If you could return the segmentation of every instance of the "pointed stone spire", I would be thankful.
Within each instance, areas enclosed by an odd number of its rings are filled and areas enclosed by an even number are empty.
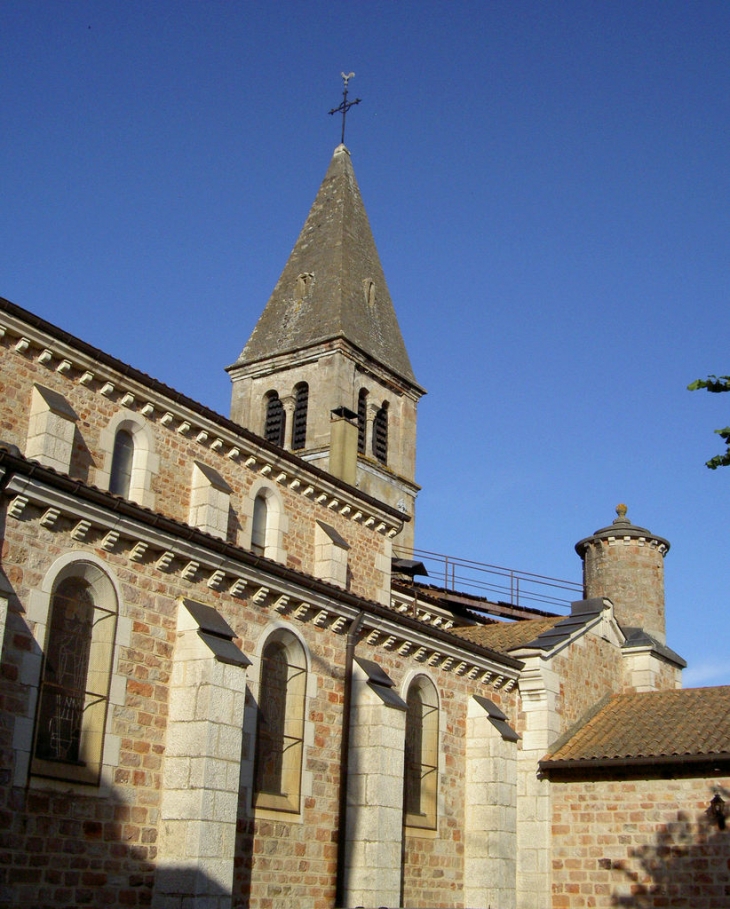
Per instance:
[[[346,146],[338,146],[305,223],[272,294],[237,362],[227,368],[232,382],[230,418],[362,491],[411,517],[398,541],[406,548],[413,545],[413,519],[418,489],[415,479],[417,403],[425,390],[416,383]]]
[[[250,338],[233,368],[250,364],[338,339],[344,339],[409,385],[417,385],[402,336],[347,148],[341,144],[336,149],[324,179],[302,230],[276,286]]]

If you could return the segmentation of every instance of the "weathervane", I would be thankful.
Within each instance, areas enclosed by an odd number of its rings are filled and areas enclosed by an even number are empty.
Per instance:
[[[353,101],[347,102],[349,80],[356,75],[352,72],[347,75],[343,72],[341,75],[344,82],[343,100],[339,106],[329,111],[329,114],[332,115],[341,111],[342,113],[342,125],[341,144],[344,145],[345,129],[346,115],[350,108],[355,105],[361,103],[360,97]]]

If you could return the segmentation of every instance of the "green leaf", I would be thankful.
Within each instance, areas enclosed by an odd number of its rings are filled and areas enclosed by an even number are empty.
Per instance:
[[[697,379],[688,386],[688,390],[692,391],[704,388],[710,392],[717,393],[730,391],[730,376],[719,376],[712,375],[705,379]]]

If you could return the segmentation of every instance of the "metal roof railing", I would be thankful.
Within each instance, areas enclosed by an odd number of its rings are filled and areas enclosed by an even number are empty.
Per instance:
[[[421,578],[422,582],[444,587],[450,591],[467,593],[490,600],[528,608],[548,608],[552,610],[568,610],[572,601],[583,597],[583,587],[581,583],[432,552],[425,550],[414,549],[410,550],[398,550],[398,557],[422,561],[428,572],[428,579]]]

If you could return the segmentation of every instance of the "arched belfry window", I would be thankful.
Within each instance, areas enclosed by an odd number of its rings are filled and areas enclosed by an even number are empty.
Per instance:
[[[300,801],[306,690],[306,658],[300,642],[290,632],[278,631],[267,641],[262,654],[254,765],[254,793],[256,806],[281,811],[298,812]]]
[[[358,437],[358,452],[364,454],[366,451],[367,415],[367,407],[368,393],[366,388],[360,390],[358,397],[357,415]]]
[[[407,708],[406,717],[404,785],[404,805],[405,821],[407,825],[430,829],[436,829],[438,777],[438,700],[435,688],[428,678],[419,677],[410,685],[406,699]]]
[[[99,569],[88,563],[79,563],[56,584],[52,593],[36,719],[35,738],[31,772],[35,775],[95,784],[99,782],[117,620],[118,606],[112,585]]]
[[[386,465],[388,457],[388,403],[384,402],[377,412],[374,420],[373,429],[373,453],[376,459]]]
[[[292,450],[299,450],[304,448],[306,444],[308,405],[309,388],[307,382],[301,382],[295,388],[295,406],[293,420],[292,445]]]
[[[109,491],[125,498],[129,497],[131,486],[135,447],[132,433],[122,427],[115,434],[109,485]]]
[[[282,402],[277,393],[273,391],[268,393],[266,397],[265,430],[264,435],[267,440],[277,445],[284,446],[286,416]]]

